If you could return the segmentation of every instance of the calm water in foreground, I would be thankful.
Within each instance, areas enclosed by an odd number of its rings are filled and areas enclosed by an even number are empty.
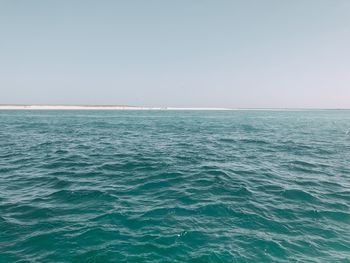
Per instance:
[[[0,111],[0,262],[350,262],[350,111],[168,111]]]

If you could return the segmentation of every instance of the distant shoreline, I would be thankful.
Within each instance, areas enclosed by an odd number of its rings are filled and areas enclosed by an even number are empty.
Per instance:
[[[211,110],[216,111],[220,110],[225,111],[301,111],[324,110],[350,110],[345,108],[308,108],[230,108],[208,107],[142,107],[138,106],[116,105],[53,105],[35,104],[31,105],[17,104],[0,104],[0,110],[175,110],[206,110],[210,111]]]
[[[196,108],[184,107],[183,108],[177,107],[143,107],[135,106],[113,105],[7,105],[3,104],[5,105],[0,105],[0,110],[234,110],[227,108],[208,108],[200,107]]]

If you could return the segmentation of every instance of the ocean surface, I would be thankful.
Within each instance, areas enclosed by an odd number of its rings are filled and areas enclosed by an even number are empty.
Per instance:
[[[350,111],[140,111],[40,111],[2,110],[0,114],[0,262],[217,262],[350,262]]]

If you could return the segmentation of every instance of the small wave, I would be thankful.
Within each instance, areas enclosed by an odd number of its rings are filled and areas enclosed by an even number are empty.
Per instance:
[[[285,198],[290,199],[296,200],[304,202],[316,202],[317,200],[317,198],[311,194],[305,191],[297,189],[291,189],[287,190],[283,190],[282,194]]]

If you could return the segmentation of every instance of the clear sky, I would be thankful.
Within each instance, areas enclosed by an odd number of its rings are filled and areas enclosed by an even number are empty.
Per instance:
[[[226,0],[148,0],[128,0],[120,1],[94,0],[62,0],[56,1],[40,0],[0,0],[0,104],[114,104],[146,106],[209,107],[296,107],[350,108],[350,0],[345,0]]]

